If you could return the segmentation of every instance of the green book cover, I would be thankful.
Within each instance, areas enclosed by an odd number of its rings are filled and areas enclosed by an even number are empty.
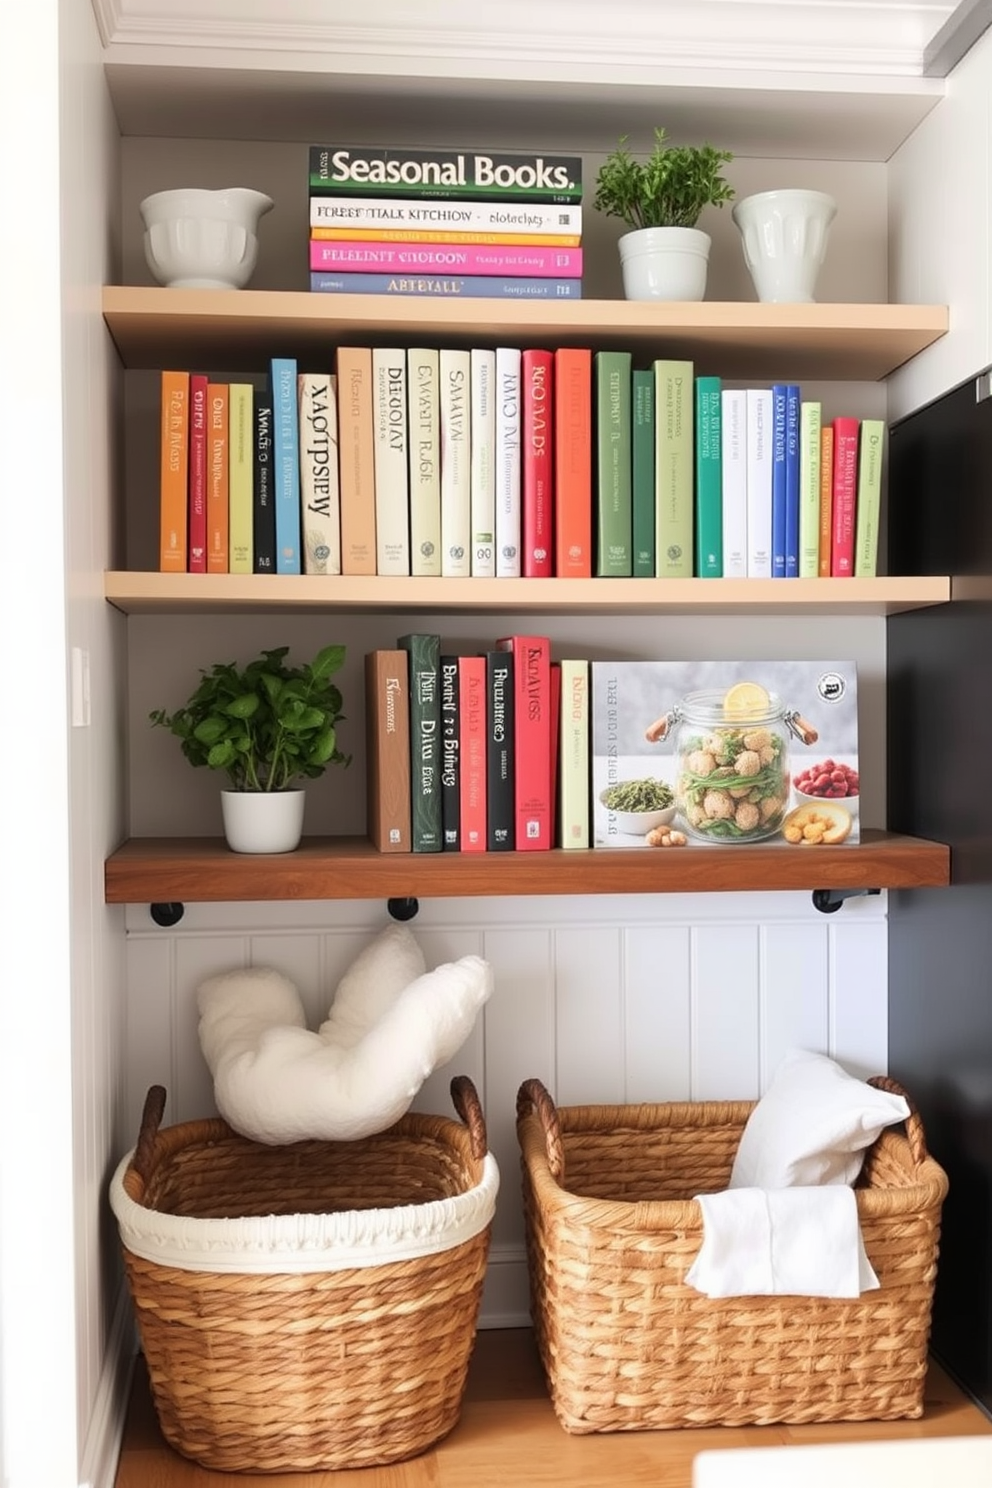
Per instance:
[[[655,515],[655,454],[654,371],[638,369],[632,372],[632,569],[634,577],[655,577],[655,544],[654,537]]]
[[[723,576],[722,532],[723,523],[722,502],[722,472],[721,377],[708,375],[697,377],[695,383],[696,407],[695,573],[700,578],[719,578]]]
[[[603,350],[595,354],[596,506],[596,577],[630,577],[632,573],[632,474],[631,352]]]
[[[440,660],[440,638],[437,634],[413,633],[399,637],[397,645],[409,652],[410,702],[412,851],[417,852],[440,852],[443,848],[443,835],[441,801]]]
[[[694,574],[694,369],[692,361],[660,359],[654,362],[656,396],[656,577],[691,578]]]
[[[799,497],[799,559],[798,578],[819,577],[821,440],[822,418],[822,404],[816,400],[802,400],[800,410],[800,474]]]
[[[885,422],[877,419],[863,419],[860,430],[854,557],[854,578],[874,577],[877,573],[877,556],[881,501],[882,468],[885,434]]]

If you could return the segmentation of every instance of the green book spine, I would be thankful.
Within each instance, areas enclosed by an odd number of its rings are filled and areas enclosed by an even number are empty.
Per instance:
[[[632,569],[634,577],[655,577],[655,497],[655,450],[654,375],[652,371],[639,369],[632,372]]]
[[[882,469],[885,435],[885,422],[877,419],[864,419],[861,425],[859,452],[854,559],[854,577],[859,578],[875,577],[877,571],[877,556],[881,501]]]
[[[440,658],[440,637],[434,634],[414,633],[400,637],[397,645],[409,652],[411,765],[411,847],[414,852],[440,852],[443,848],[443,835],[441,801]]]
[[[656,577],[691,578],[694,574],[694,369],[691,361],[660,359],[654,362],[656,401]]]
[[[596,490],[597,535],[596,540],[596,577],[630,577],[632,573],[632,474],[631,353],[622,351],[599,351],[595,357]]]
[[[798,577],[803,578],[819,577],[821,444],[822,416],[822,404],[816,400],[803,400],[800,409],[799,560]]]
[[[722,385],[720,376],[699,376],[695,381],[696,411],[695,573],[700,578],[719,578],[723,576],[722,451],[721,400]]]

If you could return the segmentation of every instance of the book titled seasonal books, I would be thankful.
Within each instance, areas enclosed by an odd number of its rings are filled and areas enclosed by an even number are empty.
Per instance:
[[[591,790],[595,847],[668,847],[760,843],[803,849],[858,842],[860,800],[856,663],[852,661],[592,661],[590,668],[591,716]]]

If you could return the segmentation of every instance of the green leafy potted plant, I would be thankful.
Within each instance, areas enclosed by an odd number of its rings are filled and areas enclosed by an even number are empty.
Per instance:
[[[237,852],[285,852],[297,847],[302,833],[305,793],[295,782],[320,776],[328,765],[351,763],[337,745],[337,724],[342,718],[342,696],[332,679],[345,660],[345,647],[331,644],[319,651],[313,661],[292,667],[287,662],[288,646],[266,651],[243,668],[229,662],[201,671],[201,680],[184,706],[169,714],[161,708],[150,713],[151,724],[169,729],[180,741],[183,754],[192,765],[220,771],[226,775],[231,787],[220,792],[227,845]]]
[[[619,239],[625,296],[629,299],[701,300],[704,296],[711,238],[696,225],[705,206],[720,206],[734,198],[734,190],[723,177],[723,167],[733,159],[732,153],[710,146],[675,146],[669,142],[664,128],[654,130],[654,147],[645,159],[634,158],[624,135],[598,171],[594,207],[605,214],[619,218],[632,230]]]

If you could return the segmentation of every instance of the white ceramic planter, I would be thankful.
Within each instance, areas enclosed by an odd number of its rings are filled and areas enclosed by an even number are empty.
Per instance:
[[[264,793],[221,791],[222,816],[226,840],[232,851],[240,853],[283,853],[293,851],[299,844],[302,833],[305,803],[305,791],[300,789],[281,792]]]
[[[139,208],[145,225],[144,246],[146,261],[157,282],[169,288],[244,288],[256,267],[258,248],[257,231],[259,219],[274,206],[271,197],[247,188],[204,189],[182,188],[153,194],[142,201]]]
[[[837,209],[833,198],[822,192],[795,188],[769,191],[742,198],[732,209],[733,219],[741,233],[744,255],[759,301],[769,303],[813,303],[816,281],[825,256],[829,230]]]
[[[635,230],[618,239],[625,297],[629,300],[702,301],[705,293],[711,237],[697,228],[673,227],[654,227]]]

